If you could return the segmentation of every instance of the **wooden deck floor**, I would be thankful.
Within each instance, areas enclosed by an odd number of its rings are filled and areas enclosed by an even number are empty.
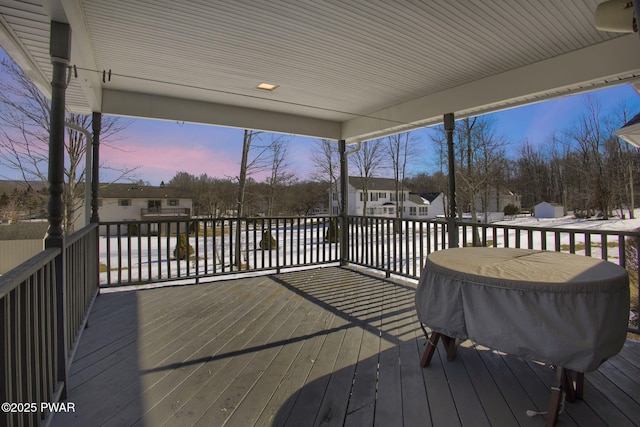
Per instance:
[[[72,366],[69,401],[75,403],[76,413],[55,415],[53,426],[271,426],[347,425],[352,426],[544,426],[544,417],[527,417],[526,410],[546,411],[553,370],[465,343],[455,361],[449,363],[439,350],[430,366],[422,370],[418,361],[426,343],[417,321],[413,302],[415,287],[410,283],[389,281],[346,268],[334,267],[181,287],[173,287],[103,294],[97,299]],[[566,405],[558,426],[633,426],[640,418],[640,344],[628,341],[622,353],[606,363],[596,372],[587,374],[584,401]]]

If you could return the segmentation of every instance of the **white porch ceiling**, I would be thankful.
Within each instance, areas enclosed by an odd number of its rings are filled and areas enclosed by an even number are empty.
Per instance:
[[[462,0],[458,1],[312,0],[82,0],[20,1],[0,0],[0,44],[47,94],[51,75],[49,48],[49,22],[53,20],[70,23],[72,31],[72,63],[78,71],[67,92],[68,110],[85,113],[96,111],[111,114],[233,126],[355,142],[399,131],[441,122],[443,114],[453,112],[457,118],[476,115],[577,92],[622,83],[636,83],[640,75],[640,39],[637,34],[621,35],[597,31],[593,24],[595,9],[600,0]],[[280,87],[270,93],[255,88],[261,82],[275,83]],[[111,70],[111,80],[103,81],[103,71]]]

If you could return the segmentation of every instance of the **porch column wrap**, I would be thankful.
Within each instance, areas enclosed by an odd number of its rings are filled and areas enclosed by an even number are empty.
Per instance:
[[[348,167],[346,151],[346,140],[338,140],[340,159],[340,205],[341,225],[339,233],[340,247],[340,259],[341,265],[346,265],[347,253],[347,244],[348,240],[347,229],[348,199]]]
[[[458,230],[456,224],[457,211],[456,200],[455,164],[453,135],[455,128],[455,121],[453,113],[444,114],[444,126],[447,138],[448,154],[449,195],[449,206],[448,227],[449,247],[458,247],[459,243]]]
[[[64,187],[64,154],[65,148],[64,143],[65,121],[65,95],[67,84],[67,72],[70,60],[71,44],[71,30],[68,24],[57,22],[51,22],[50,39],[50,54],[53,67],[50,124],[49,151],[48,179],[49,185],[49,218],[49,240],[58,240],[63,238],[64,232],[62,225],[64,213],[63,195]]]
[[[67,319],[65,249],[65,241],[63,225],[64,205],[62,196],[64,189],[64,162],[65,146],[64,142],[65,128],[65,95],[67,84],[67,73],[70,60],[71,40],[71,30],[68,24],[57,22],[51,22],[50,37],[50,54],[53,67],[50,125],[48,178],[49,186],[49,227],[48,236],[45,242],[45,248],[60,248],[62,252],[55,258],[55,276],[56,322],[55,327],[56,351],[57,355],[56,360],[57,382],[63,384],[60,390],[60,400],[67,398],[69,380],[68,375],[68,361],[69,339],[67,328]]]

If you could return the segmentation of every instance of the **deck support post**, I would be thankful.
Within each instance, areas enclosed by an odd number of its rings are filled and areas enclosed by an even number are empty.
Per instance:
[[[102,114],[99,112],[93,112],[92,117],[92,129],[93,133],[92,146],[92,168],[91,191],[91,223],[99,223],[99,209],[98,205],[99,189],[99,151],[100,137],[102,125]]]
[[[65,102],[68,67],[70,62],[71,44],[71,29],[68,24],[52,21],[50,32],[50,55],[53,68],[50,121],[48,180],[49,190],[48,219],[49,223],[48,236],[45,242],[45,248],[60,248],[60,253],[55,259],[56,337],[56,364],[57,378],[62,384],[56,385],[62,400],[67,397],[68,373],[67,365],[68,361],[68,340],[66,324],[65,265],[65,239],[63,226],[64,214],[63,194],[64,190],[64,162],[65,146],[64,142],[65,124]]]
[[[338,140],[340,159],[340,226],[339,231],[340,253],[340,265],[346,265],[347,263],[348,228],[347,223],[348,205],[348,167],[346,149],[346,140]]]
[[[459,242],[458,229],[456,223],[457,212],[456,199],[455,165],[453,133],[455,129],[455,121],[453,113],[444,114],[444,128],[446,133],[448,150],[449,199],[449,214],[447,218],[449,247],[450,248],[459,246]]]

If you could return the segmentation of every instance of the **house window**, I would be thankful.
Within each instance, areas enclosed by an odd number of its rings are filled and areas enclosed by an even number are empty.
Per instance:
[[[427,215],[428,213],[428,207],[419,207],[419,214],[422,215]]]
[[[161,208],[161,200],[148,200],[147,203],[149,212],[159,212]]]
[[[397,201],[396,195],[395,193],[391,193],[390,196],[390,200],[393,202]]]
[[[395,209],[393,207],[389,207],[388,209],[388,213],[391,215],[393,215],[395,213]]]
[[[409,208],[409,215],[414,216],[416,215],[416,207],[412,206],[410,207]]]
[[[119,199],[118,204],[118,206],[131,206],[131,199]]]
[[[379,198],[383,199],[387,198],[387,196],[386,192],[379,192],[378,195]]]
[[[177,199],[172,199],[168,200],[168,206],[179,206],[179,200]]]
[[[376,192],[374,192],[370,194],[370,200],[373,201],[378,201],[378,193]]]
[[[365,200],[364,195],[364,193],[362,192],[359,193],[360,201],[364,201]]]

